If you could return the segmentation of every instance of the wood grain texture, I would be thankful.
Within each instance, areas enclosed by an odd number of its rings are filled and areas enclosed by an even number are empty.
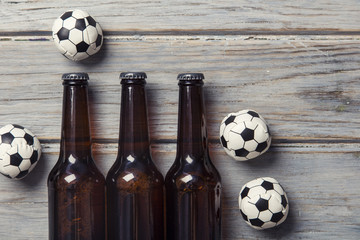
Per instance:
[[[192,0],[150,1],[139,0],[135,1],[124,0],[120,1],[97,1],[93,0],[73,2],[69,0],[58,2],[47,0],[18,0],[14,1],[6,0],[1,1],[0,32],[14,32],[51,31],[53,21],[66,10],[73,9],[81,9],[86,10],[97,19],[106,31],[135,32],[169,32],[173,33],[184,31],[230,32],[239,31],[292,31],[314,30],[329,31],[340,31],[359,32],[360,5],[357,0],[345,0],[341,1],[331,0],[325,0],[313,1],[309,0],[297,1],[268,1],[264,0],[256,1],[244,0],[236,1],[228,0],[208,1],[204,0],[196,1]]]
[[[236,162],[229,158],[218,144],[211,144],[211,153],[213,161],[221,173],[224,188],[223,207],[223,239],[357,239],[360,233],[359,204],[358,200],[360,188],[358,184],[358,173],[360,169],[359,159],[359,144],[331,144],[327,145],[315,144],[287,144],[273,145],[269,152],[258,159],[247,162]],[[26,178],[20,181],[13,181],[2,177],[0,184],[0,216],[6,216],[6,220],[2,217],[0,232],[3,239],[31,239],[47,239],[47,195],[46,180],[48,173],[57,160],[59,144],[44,144],[44,153],[37,168]],[[277,179],[283,186],[288,194],[290,205],[290,213],[286,222],[282,225],[274,229],[263,231],[256,231],[247,226],[243,220],[238,209],[237,197],[242,185],[251,180],[261,176],[271,176]],[[164,175],[175,158],[175,144],[154,144],[152,149],[154,160]],[[105,174],[114,161],[116,154],[116,144],[95,144],[93,151],[97,164]],[[13,223],[21,221],[21,225]]]
[[[39,164],[28,177],[20,181],[13,181],[0,176],[0,240],[47,239],[47,176],[57,159],[59,147],[62,95],[61,74],[68,72],[88,72],[91,78],[89,87],[92,134],[94,139],[93,152],[97,164],[105,175],[116,158],[120,107],[119,73],[123,71],[145,71],[148,76],[147,93],[153,158],[164,175],[175,159],[177,119],[178,89],[176,75],[182,72],[203,72],[205,76],[205,92],[212,159],[222,175],[224,189],[223,208],[223,240],[258,239],[360,239],[360,190],[358,173],[360,169],[360,27],[360,5],[358,0],[280,1],[221,0],[215,1],[172,0],[168,1],[96,1],[2,0],[0,9],[0,126],[10,123],[16,123],[27,127],[39,136],[44,151]],[[225,154],[218,142],[218,131],[220,120],[229,113],[248,108],[256,110],[268,120],[274,141],[269,152],[257,159],[246,162],[235,162]],[[256,177],[272,176],[282,184],[288,194],[290,205],[290,213],[286,222],[277,228],[264,231],[253,230],[245,224],[238,209],[237,196],[243,184]],[[99,21],[105,32],[105,43],[100,53],[83,62],[75,63],[66,59],[58,53],[50,38],[52,24],[55,18],[68,9],[85,9]]]
[[[358,115],[360,108],[360,81],[360,40],[267,40],[249,40],[233,38],[227,39],[177,39],[153,37],[129,40],[125,37],[115,37],[106,39],[104,50],[85,63],[74,63],[61,56],[50,41],[20,41],[16,38],[9,41],[0,42],[1,47],[7,55],[0,59],[0,84],[4,93],[0,97],[2,108],[0,115],[0,123],[16,122],[29,126],[43,139],[59,139],[62,97],[61,74],[65,72],[78,71],[88,71],[91,77],[90,86],[92,125],[95,139],[109,139],[113,142],[117,142],[118,132],[120,89],[118,76],[120,71],[145,71],[148,75],[148,94],[150,113],[151,135],[158,141],[167,140],[176,141],[178,88],[176,77],[179,72],[204,72],[206,79],[205,91],[210,135],[212,139],[217,139],[220,121],[229,113],[248,108],[257,110],[267,119],[275,138],[293,140],[319,139],[326,142],[336,139],[359,141],[360,132]]]

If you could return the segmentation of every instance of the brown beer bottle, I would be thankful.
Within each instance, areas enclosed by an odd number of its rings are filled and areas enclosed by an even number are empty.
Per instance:
[[[60,152],[58,161],[50,173],[48,179],[49,240],[104,240],[106,237],[105,214],[105,181],[104,177],[96,167],[92,157],[88,105],[88,75],[85,73],[73,73],[62,75],[64,89],[63,96],[63,108]]]
[[[108,240],[151,240],[164,239],[164,182],[162,174],[158,171],[152,160],[150,152],[150,144],[148,130],[147,110],[145,86],[146,82],[146,74],[142,72],[127,72],[120,75],[122,87],[121,98],[121,108],[118,153],[117,159],[112,167],[109,171],[106,180],[107,185],[108,229]]]
[[[221,179],[218,172],[212,163],[209,157],[207,135],[204,111],[203,84],[204,75],[200,73],[178,74],[179,86],[179,105],[177,151],[176,158],[174,163],[168,172],[165,179],[166,193],[166,206],[167,240],[210,240],[221,239]]]

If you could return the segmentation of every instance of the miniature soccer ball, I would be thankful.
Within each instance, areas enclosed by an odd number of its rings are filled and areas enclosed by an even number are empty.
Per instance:
[[[220,139],[221,143],[225,150],[227,154],[236,160],[243,161],[255,158],[264,153],[269,149],[271,142],[271,138],[269,130],[266,122],[262,116],[256,112],[252,110],[244,110],[237,112],[228,114],[222,121],[220,127]]]
[[[27,174],[31,172],[36,165],[40,157],[41,153],[41,146],[39,141],[37,137],[31,132],[27,129],[21,126],[13,124],[8,124],[0,129],[0,171],[3,175],[13,179],[19,179],[24,178]]]
[[[239,196],[239,205],[242,216],[248,225],[258,230],[270,228],[278,225],[284,222],[287,217],[289,210],[288,198],[285,192],[279,183],[275,179],[268,177],[259,178],[249,182],[242,187]]]
[[[76,61],[79,61],[85,59],[99,51],[103,43],[103,33],[99,23],[94,20],[87,12],[80,10],[71,10],[64,13],[58,18],[54,22],[52,30],[53,34],[52,34],[55,44],[62,54],[69,59]]]

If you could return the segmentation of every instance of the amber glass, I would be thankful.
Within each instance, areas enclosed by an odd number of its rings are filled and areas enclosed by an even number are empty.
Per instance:
[[[162,174],[158,171],[152,160],[149,141],[145,84],[146,75],[143,73],[122,73],[122,81],[120,127],[119,135],[118,154],[116,161],[108,173],[106,180],[107,186],[108,228],[108,240],[149,240],[164,239],[164,182]]]
[[[178,130],[177,151],[176,158],[174,163],[168,172],[165,179],[166,193],[166,206],[167,240],[206,240],[221,239],[221,179],[219,174],[209,157],[204,109],[203,86],[203,74],[180,74],[178,78],[179,80],[179,101]]]
[[[106,237],[105,214],[105,179],[94,164],[91,152],[91,141],[89,123],[88,103],[87,74],[63,74],[63,81],[64,88],[63,97],[63,108],[60,153],[58,161],[50,173],[48,179],[49,239],[54,240],[104,240]]]

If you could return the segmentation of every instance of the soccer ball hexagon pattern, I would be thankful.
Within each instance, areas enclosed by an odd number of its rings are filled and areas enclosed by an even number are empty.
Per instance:
[[[21,126],[13,124],[8,124],[0,129],[0,173],[10,178],[15,179],[21,179],[23,178],[34,169],[40,157],[41,153],[41,147],[40,143],[38,139],[32,132],[25,128]]]
[[[266,122],[262,116],[253,110],[243,110],[238,112],[228,114],[222,121],[220,127],[220,139],[221,143],[225,150],[227,154],[236,160],[241,161],[252,159],[266,152],[270,146],[271,142],[271,138],[268,126]]]
[[[241,190],[239,196],[239,206],[241,214],[247,224],[256,229],[259,230],[270,228],[278,225],[284,222],[287,217],[289,210],[289,205],[287,196],[284,190],[278,182],[273,178],[267,177],[263,177],[251,181],[244,185]]]
[[[103,33],[100,24],[93,19],[87,12],[80,10],[71,10],[64,13],[58,18],[54,22],[52,30],[52,35],[55,43],[57,47],[64,56],[71,60],[78,61],[85,59],[99,51],[103,43]]]

